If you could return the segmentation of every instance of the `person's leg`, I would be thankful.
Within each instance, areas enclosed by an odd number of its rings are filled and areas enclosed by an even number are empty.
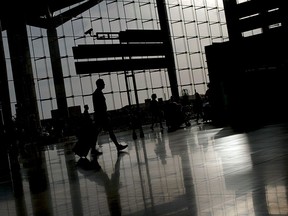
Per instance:
[[[199,111],[197,111],[196,118],[196,122],[198,125],[199,117]]]
[[[155,115],[153,113],[152,115],[152,123],[150,128],[153,130],[154,130],[155,119]]]
[[[120,145],[118,142],[118,141],[114,132],[110,127],[108,131],[109,133],[109,135],[112,141],[116,146],[116,147]]]
[[[95,134],[92,134],[91,147],[91,154],[94,155],[100,155],[103,153],[99,151],[96,148],[96,146],[98,139],[99,134],[102,129],[100,127],[96,126],[95,126],[94,130],[91,132]]]
[[[117,151],[120,151],[126,148],[129,145],[121,145],[118,141],[114,132],[111,124],[111,120],[109,119],[107,119],[104,124],[103,127],[104,130],[108,131],[109,135],[111,139],[115,145],[117,149]]]
[[[162,113],[159,113],[158,117],[159,119],[160,128],[163,129],[163,123],[162,125],[163,118],[162,117]]]
[[[107,130],[108,130],[109,135],[111,139],[115,145],[118,151],[120,151],[128,147],[128,145],[122,145],[119,143],[113,130],[110,126]]]

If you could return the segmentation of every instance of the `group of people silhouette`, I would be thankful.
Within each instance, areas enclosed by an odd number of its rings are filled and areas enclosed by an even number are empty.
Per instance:
[[[90,151],[91,157],[96,157],[103,154],[103,152],[98,150],[97,145],[98,136],[102,130],[107,131],[116,148],[118,153],[127,148],[129,145],[123,145],[119,143],[113,129],[111,118],[107,109],[106,99],[103,93],[103,89],[105,88],[105,83],[103,79],[100,78],[96,80],[96,88],[92,95],[93,109],[94,107],[93,120],[89,112],[89,106],[84,104],[84,110],[79,132],[78,135],[78,141],[73,148],[74,153],[81,158],[86,158]],[[151,117],[151,125],[150,127],[153,131],[156,124],[163,130],[163,121],[165,121],[168,131],[171,132],[179,129],[181,125],[190,126],[190,121],[185,112],[183,106],[189,106],[186,104],[182,104],[176,101],[172,95],[169,101],[165,104],[157,99],[157,96],[154,92],[151,96],[149,110]],[[196,123],[199,124],[200,117],[205,120],[203,109],[203,102],[202,98],[198,92],[195,92],[193,104],[193,109],[196,119]],[[100,166],[97,161],[93,163],[98,170]]]
[[[192,117],[191,118],[191,113],[193,113],[196,123],[196,124],[200,124],[200,121],[207,122],[212,120],[211,97],[212,97],[211,93],[210,84],[207,85],[208,88],[202,97],[195,89],[194,98],[191,105],[189,98],[187,94],[183,95],[182,101],[180,102],[176,101],[172,95],[167,104],[162,104],[160,105],[156,98],[157,98],[157,94],[152,94],[151,98],[150,109],[152,120],[151,128],[153,131],[155,123],[159,123],[162,130],[163,128],[162,120],[165,120],[168,131],[174,131],[181,127],[181,125],[189,126],[191,125],[190,121]]]

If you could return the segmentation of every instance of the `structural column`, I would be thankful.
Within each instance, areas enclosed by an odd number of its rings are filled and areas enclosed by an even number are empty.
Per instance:
[[[66,97],[65,85],[64,83],[62,67],[61,62],[61,58],[59,48],[57,32],[56,28],[52,27],[47,29],[48,42],[49,46],[50,56],[54,82],[56,97],[58,109],[58,115],[64,120],[68,118],[68,107]]]
[[[229,36],[229,40],[233,42],[234,41],[238,41],[242,36],[240,31],[238,22],[239,18],[236,12],[235,14],[235,11],[237,11],[236,6],[237,8],[237,4],[236,0],[223,0],[224,9],[226,18],[226,23]]]
[[[2,115],[0,119],[2,119],[3,123],[2,121],[0,124],[4,124],[5,130],[7,130],[7,128],[10,128],[10,124],[12,123],[12,117],[10,100],[9,91],[8,80],[7,75],[7,71],[5,57],[3,43],[2,36],[1,19],[0,21],[0,104],[2,112],[3,113],[0,113]],[[1,131],[0,133],[1,135]]]
[[[172,95],[177,101],[179,99],[179,95],[177,77],[176,72],[175,61],[173,51],[172,41],[171,37],[169,24],[165,0],[156,0],[158,13],[161,30],[163,31],[164,41],[165,46],[166,44],[167,51],[166,56],[168,64],[168,72],[171,89]]]
[[[22,19],[9,20],[9,26],[7,26],[7,32],[11,62],[12,69],[15,89],[17,104],[21,109],[21,116],[17,116],[22,119],[23,126],[25,131],[27,135],[34,136],[39,131],[40,127],[39,113],[36,98],[36,94],[33,75],[29,46],[26,25],[25,18],[23,15]]]

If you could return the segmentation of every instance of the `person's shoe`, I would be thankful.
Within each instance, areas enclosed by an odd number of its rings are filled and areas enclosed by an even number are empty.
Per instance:
[[[117,149],[118,152],[123,150],[124,149],[128,147],[128,145],[119,145],[118,144]]]
[[[95,149],[92,149],[91,151],[91,155],[98,156],[103,154],[103,152],[101,152]]]
[[[125,156],[125,155],[129,155],[129,153],[124,151],[119,151],[117,155],[118,156],[118,160],[119,159]]]

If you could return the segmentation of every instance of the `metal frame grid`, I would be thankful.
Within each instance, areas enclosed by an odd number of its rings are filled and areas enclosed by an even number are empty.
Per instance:
[[[100,76],[104,79],[106,84],[105,93],[109,110],[120,109],[128,104],[124,73],[113,73],[82,75],[76,75],[72,47],[81,44],[114,43],[119,43],[114,40],[97,40],[84,32],[92,28],[92,34],[99,32],[117,32],[129,29],[160,29],[155,0],[138,0],[134,1],[118,0],[108,0],[101,2],[84,13],[65,23],[57,28],[58,38],[62,63],[68,107],[87,104],[93,108],[91,95],[96,87],[95,80]],[[175,0],[166,2],[176,65],[176,70],[180,95],[184,91],[191,95],[196,91],[203,94],[206,90],[209,80],[204,47],[215,42],[223,42],[228,40],[223,4],[221,0]],[[51,118],[51,110],[57,109],[56,99],[49,53],[46,30],[27,25],[32,63],[40,115],[40,119],[46,119]],[[152,93],[156,93],[158,97],[168,101],[171,95],[167,71],[163,69],[155,70],[134,71],[137,83],[137,90],[140,103],[144,103],[145,99],[150,98]],[[13,82],[9,57],[6,32],[3,32],[3,40],[6,54],[9,83],[12,89],[10,95],[13,105],[17,102],[13,88]],[[135,104],[134,91],[131,79],[131,101]],[[12,113],[16,112],[12,104]]]

